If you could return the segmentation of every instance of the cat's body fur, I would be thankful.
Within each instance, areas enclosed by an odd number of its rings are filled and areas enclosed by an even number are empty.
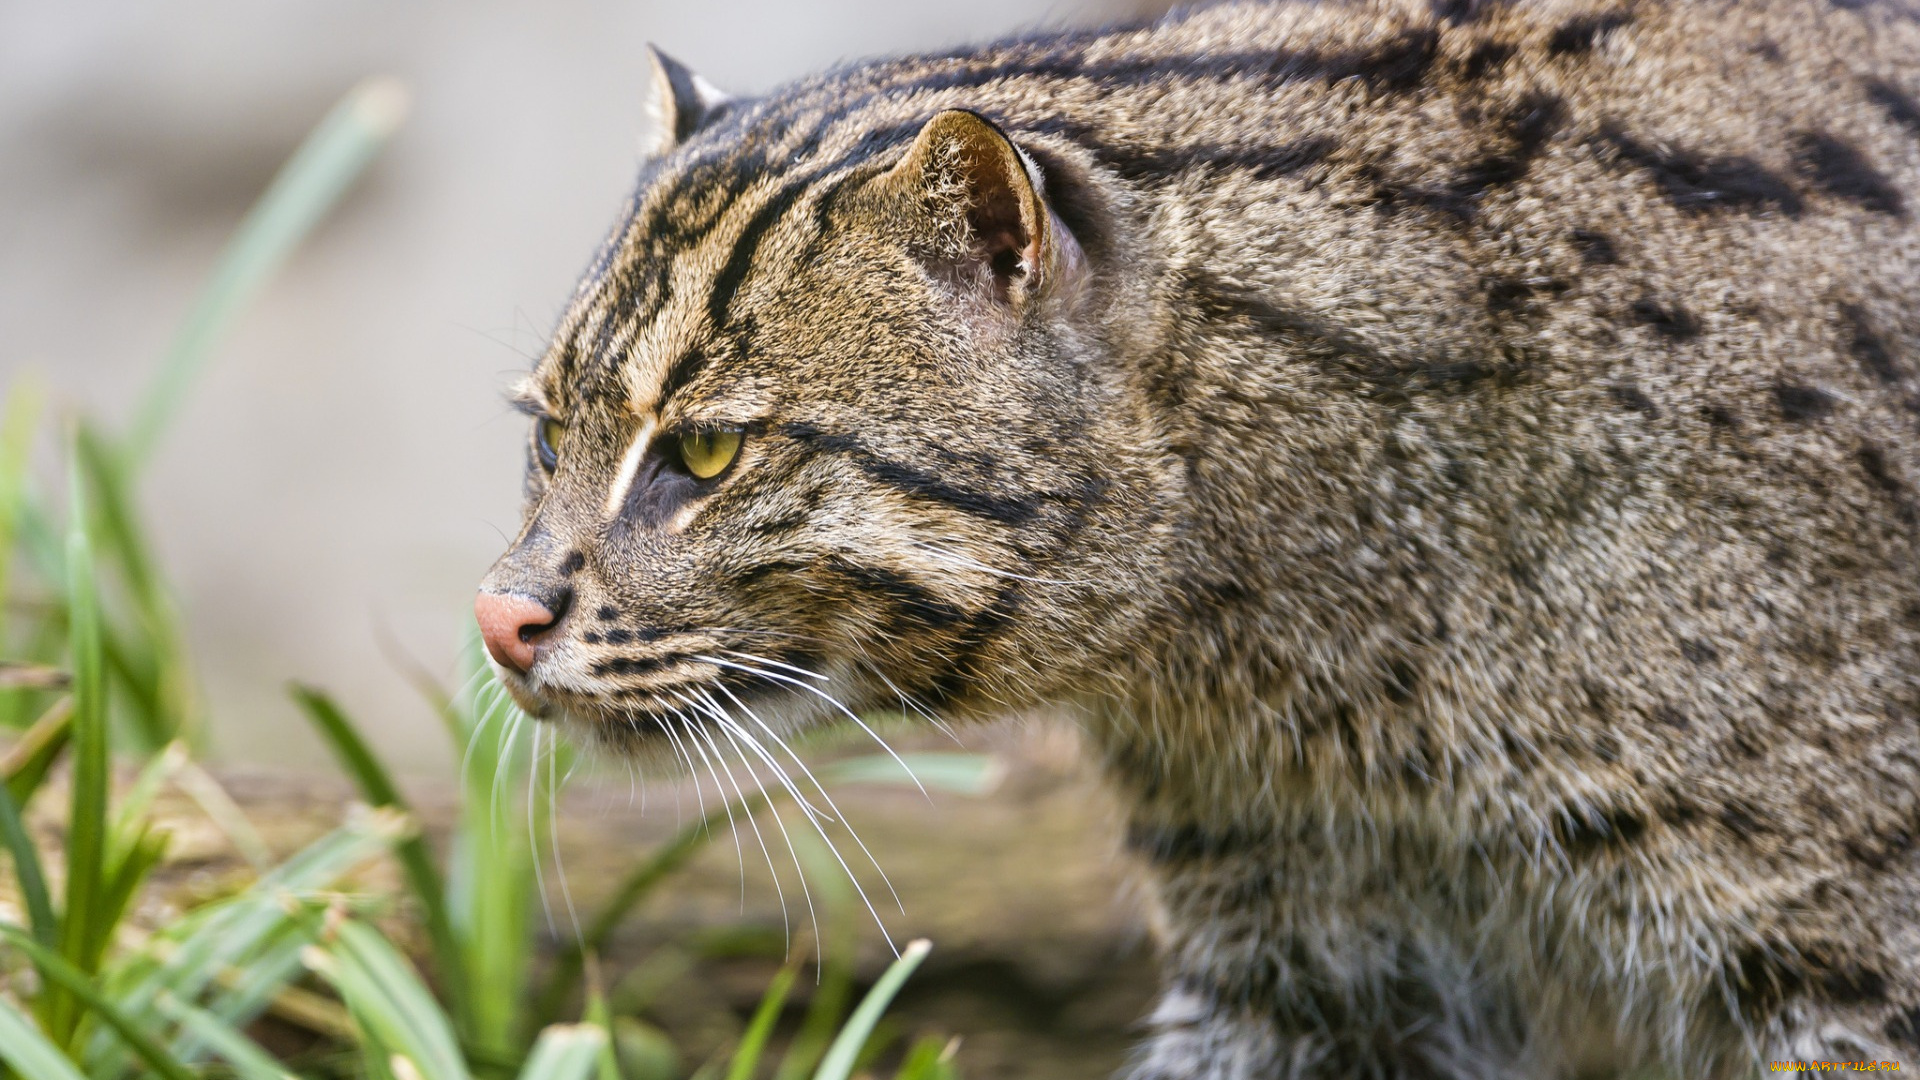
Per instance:
[[[1130,842],[1158,883],[1170,989],[1131,1075],[1142,1080],[1252,1080],[1273,1076],[1599,1077],[1655,1066],[1691,1076],[1748,1076],[1769,1059],[1895,1059],[1920,1052],[1920,438],[1920,15],[1895,3],[1381,4],[1218,7],[1131,31],[1070,35],[844,69],[742,105],[667,64],[669,139],[527,391],[530,409],[565,421],[557,473],[532,472],[529,524],[486,588],[538,597],[561,616],[537,664],[508,681],[530,705],[563,709],[612,742],[733,716],[718,745],[832,718],[834,709],[765,675],[806,667],[856,710],[906,696],[953,716],[1054,701],[1079,713],[1131,810]],[[657,463],[659,435],[691,426],[745,429],[741,460],[706,488]],[[1027,171],[997,174],[992,139],[943,109],[970,109],[1012,137]]]

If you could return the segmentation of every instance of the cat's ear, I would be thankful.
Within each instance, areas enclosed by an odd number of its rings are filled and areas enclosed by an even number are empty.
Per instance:
[[[1077,242],[1048,205],[1042,172],[994,122],[967,110],[947,110],[927,122],[904,157],[883,180],[930,209],[936,218],[934,236],[920,238],[922,252],[959,285],[981,287],[996,299],[1017,309],[1043,292],[1050,293],[1076,285],[1085,262]]]
[[[647,49],[653,68],[655,88],[653,98],[657,133],[654,152],[664,153],[673,149],[722,116],[736,100],[650,43]]]

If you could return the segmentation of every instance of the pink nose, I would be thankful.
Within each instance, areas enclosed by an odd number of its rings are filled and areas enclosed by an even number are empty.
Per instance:
[[[557,615],[541,602],[516,594],[483,592],[476,596],[475,613],[486,649],[497,663],[523,675],[534,665],[540,638],[557,623]]]

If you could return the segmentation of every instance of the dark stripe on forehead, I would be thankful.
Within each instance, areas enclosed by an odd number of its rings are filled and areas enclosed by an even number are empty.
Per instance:
[[[729,310],[736,292],[748,273],[765,237],[807,189],[816,177],[810,174],[785,184],[754,212],[736,239],[728,259],[714,279],[707,298],[709,320],[715,330],[725,329],[729,321]]]
[[[732,302],[753,266],[764,240],[819,178],[818,174],[809,174],[785,184],[754,212],[735,241],[728,259],[709,288],[707,310],[710,325],[717,336],[733,327]],[[692,349],[679,358],[665,376],[656,400],[663,404],[682,389],[705,368],[712,357],[710,349]]]
[[[961,487],[949,483],[913,466],[879,457],[852,436],[827,432],[808,424],[790,423],[779,426],[781,433],[813,449],[838,454],[853,463],[868,477],[903,494],[939,503],[968,514],[1007,525],[1020,525],[1029,522],[1040,512],[1040,498],[1026,493],[1004,495]]]

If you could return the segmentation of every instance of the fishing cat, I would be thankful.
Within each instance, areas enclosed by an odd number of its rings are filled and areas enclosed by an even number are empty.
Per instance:
[[[476,609],[503,680],[525,706],[625,751],[696,739],[773,768],[781,735],[898,702],[948,718],[1050,703],[1078,716],[1129,811],[1128,841],[1155,881],[1167,987],[1128,1075],[1138,1080],[1371,1077],[1749,1076],[1776,1059],[1895,1060],[1920,1053],[1920,371],[1920,8],[1901,0],[1424,0],[1218,5],[1135,26],[850,66],[744,101],[659,56],[663,142],[519,399],[531,417],[525,527],[487,577]]]

